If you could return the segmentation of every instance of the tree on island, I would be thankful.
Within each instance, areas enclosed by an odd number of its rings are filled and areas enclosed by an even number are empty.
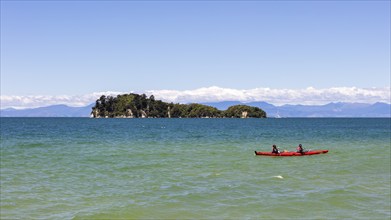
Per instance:
[[[174,118],[266,118],[266,112],[259,108],[243,105],[232,106],[225,111],[218,110],[217,108],[196,103],[186,104],[181,104],[167,103],[160,100],[155,100],[155,98],[152,94],[149,98],[144,94],[142,95],[131,93],[129,94],[117,95],[117,97],[103,95],[98,99],[97,99],[94,107],[92,107],[92,117],[97,118]]]
[[[266,117],[266,113],[261,109],[257,107],[255,107],[244,105],[236,105],[230,107],[225,111],[224,112],[225,117],[232,118],[239,118],[243,117],[256,118],[264,118]]]

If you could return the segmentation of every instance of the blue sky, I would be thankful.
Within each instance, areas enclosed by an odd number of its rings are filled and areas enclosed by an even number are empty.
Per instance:
[[[1,93],[3,103],[5,96],[75,96],[107,91],[140,92],[170,90],[179,91],[192,91],[202,88],[224,88],[236,90],[248,90],[259,88],[300,91],[310,87],[318,89],[339,88],[390,88],[390,1],[384,1],[210,1],[146,1],[1,1]]]

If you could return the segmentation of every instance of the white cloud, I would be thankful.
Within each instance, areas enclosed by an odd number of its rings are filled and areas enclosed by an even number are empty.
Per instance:
[[[184,103],[193,102],[204,102],[227,101],[240,101],[244,102],[263,101],[277,105],[290,104],[301,104],[305,105],[314,104],[324,104],[332,102],[355,102],[368,103],[383,102],[390,103],[390,88],[367,88],[345,87],[340,87],[324,89],[318,89],[311,87],[303,89],[282,89],[260,88],[241,90],[216,87],[212,87],[181,91],[175,90],[155,90],[147,91],[147,94],[154,94],[155,98],[167,101]]]
[[[1,105],[1,109],[10,108],[22,109],[27,108],[33,108],[54,105],[64,104],[70,106],[76,107],[80,107],[88,105],[94,102],[102,95],[110,95],[115,96],[119,94],[123,94],[125,92],[118,92],[108,91],[106,92],[97,92],[89,94],[77,96],[60,95],[58,96],[41,95],[31,96],[11,96],[1,95],[0,98]]]
[[[201,102],[234,101],[250,102],[255,101],[264,101],[275,105],[292,104],[301,104],[305,105],[314,104],[324,104],[332,102],[352,102],[369,103],[382,102],[391,103],[390,87],[378,88],[334,87],[336,88],[318,89],[311,87],[300,89],[282,89],[258,88],[243,90],[217,87],[213,86],[191,90],[149,90],[144,92],[149,96],[153,94],[155,98],[168,102],[180,103]],[[122,92],[109,91],[105,92],[97,92],[89,94],[77,96],[69,96],[65,95],[59,96],[0,96],[1,105],[1,109],[10,108],[32,108],[60,104],[65,104],[71,106],[85,106],[94,102],[102,95],[110,95],[115,96],[119,94],[124,94],[130,92]]]

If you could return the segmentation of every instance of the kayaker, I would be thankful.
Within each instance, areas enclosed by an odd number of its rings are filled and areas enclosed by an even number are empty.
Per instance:
[[[280,154],[280,152],[276,145],[273,145],[272,148],[272,153]]]
[[[297,153],[299,153],[304,154],[304,150],[302,146],[302,144],[299,144],[298,148],[297,146]]]

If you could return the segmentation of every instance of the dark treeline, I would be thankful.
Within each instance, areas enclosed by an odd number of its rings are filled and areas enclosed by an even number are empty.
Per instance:
[[[92,107],[92,116],[96,118],[113,118],[117,117],[130,118],[203,118],[222,118],[226,117],[231,118],[266,118],[266,113],[260,108],[243,105],[232,106],[224,111],[218,110],[217,108],[205,105],[195,103],[189,104],[181,104],[167,103],[160,100],[155,100],[154,96],[147,97],[144,93],[142,95],[130,93],[131,94],[118,95],[117,97],[109,96],[101,96],[96,102],[94,107]]]

